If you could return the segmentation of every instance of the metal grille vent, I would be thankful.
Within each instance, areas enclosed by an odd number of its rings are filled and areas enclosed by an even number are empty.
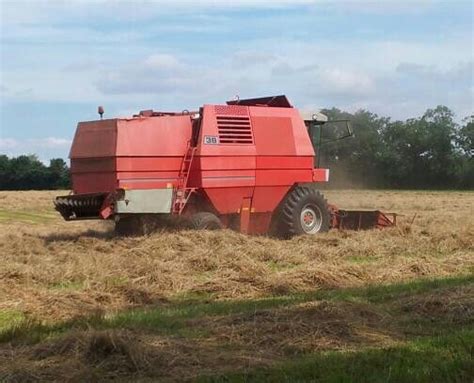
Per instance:
[[[224,116],[216,116],[219,136],[219,142],[222,144],[254,144],[250,118],[247,116],[232,116],[228,115]]]
[[[216,115],[220,115],[243,116],[248,116],[248,107],[244,106],[236,105],[216,105],[215,108],[214,106]]]

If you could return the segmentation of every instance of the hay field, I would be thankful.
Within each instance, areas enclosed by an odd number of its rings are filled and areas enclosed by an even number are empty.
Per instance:
[[[409,192],[358,191],[326,191],[329,201],[345,208],[375,208],[401,214],[397,228],[362,232],[336,231],[314,237],[299,237],[288,240],[245,236],[229,231],[213,232],[165,231],[138,238],[116,238],[109,223],[91,221],[65,223],[52,209],[52,198],[59,192],[0,192],[0,381],[93,381],[109,379],[152,381],[295,381],[353,381],[362,375],[372,381],[463,381],[474,376],[472,360],[474,337],[474,192]]]

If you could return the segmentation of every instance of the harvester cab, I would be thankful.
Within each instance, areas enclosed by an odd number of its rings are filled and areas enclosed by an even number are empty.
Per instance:
[[[326,144],[352,137],[353,137],[353,132],[350,124],[350,120],[345,119],[333,120],[329,120],[327,116],[320,112],[301,112],[301,115],[304,120],[307,130],[315,151],[318,155],[316,155],[314,164],[315,168],[319,168],[321,156],[319,154],[321,151],[321,147]]]
[[[307,118],[291,105],[285,95],[230,101],[223,105],[203,105],[198,111],[164,112],[145,110],[130,118],[103,119],[78,123],[70,154],[73,191],[71,195],[56,197],[55,207],[66,220],[91,219],[114,220],[118,233],[144,232],[153,227],[153,223],[181,219],[194,229],[215,229],[225,227],[253,234],[261,234],[273,231],[282,236],[325,232],[331,228],[361,229],[395,225],[395,220],[378,211],[354,211],[342,210],[329,204],[318,189],[320,184],[329,181],[329,169],[320,168],[319,148],[328,141],[325,133],[333,122],[321,113],[313,113]],[[337,140],[353,134],[347,121],[345,132]]]

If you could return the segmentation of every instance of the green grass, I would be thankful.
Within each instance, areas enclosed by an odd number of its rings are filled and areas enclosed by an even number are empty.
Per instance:
[[[350,262],[357,264],[365,264],[369,263],[376,262],[380,259],[380,257],[372,256],[350,256],[346,259]]]
[[[66,280],[62,281],[58,281],[60,282],[50,284],[49,287],[51,290],[74,291],[78,291],[84,288],[84,282],[82,281],[73,281]]]
[[[15,310],[0,310],[0,333],[7,331],[12,328],[16,326],[21,325],[25,319],[25,317],[22,312]]]
[[[266,263],[271,271],[276,272],[292,269],[293,269],[299,265],[297,265],[285,262],[271,260]]]
[[[57,216],[52,212],[46,212],[34,211],[36,212],[10,210],[0,209],[0,223],[11,222],[15,222],[32,223],[36,224],[41,223],[46,223],[54,219]]]
[[[201,383],[216,382],[236,383],[251,382],[321,382],[334,383],[371,382],[375,383],[406,382],[446,383],[451,382],[472,382],[474,375],[474,329],[455,331],[448,335],[417,339],[399,346],[379,349],[370,348],[354,352],[334,351],[312,354],[293,360],[286,361],[270,368],[241,373],[232,373],[215,376],[202,376],[196,380]]]
[[[127,285],[127,284],[129,281],[128,277],[124,276],[112,276],[104,279],[105,285],[108,287],[118,287]]]

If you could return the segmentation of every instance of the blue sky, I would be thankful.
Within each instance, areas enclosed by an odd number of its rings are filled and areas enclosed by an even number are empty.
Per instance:
[[[142,109],[173,110],[194,109],[205,103],[221,103],[238,95],[242,98],[285,93],[296,106],[306,109],[317,109],[334,106],[349,111],[365,109],[396,119],[404,119],[421,115],[426,109],[441,104],[449,106],[460,120],[474,112],[474,72],[473,2],[469,0],[435,1],[410,1],[238,0],[165,1],[59,0],[40,1],[0,0],[1,33],[0,102],[0,154],[36,153],[45,161],[53,157],[66,157],[78,121],[96,119],[97,105],[104,105],[107,117],[130,115]]]

